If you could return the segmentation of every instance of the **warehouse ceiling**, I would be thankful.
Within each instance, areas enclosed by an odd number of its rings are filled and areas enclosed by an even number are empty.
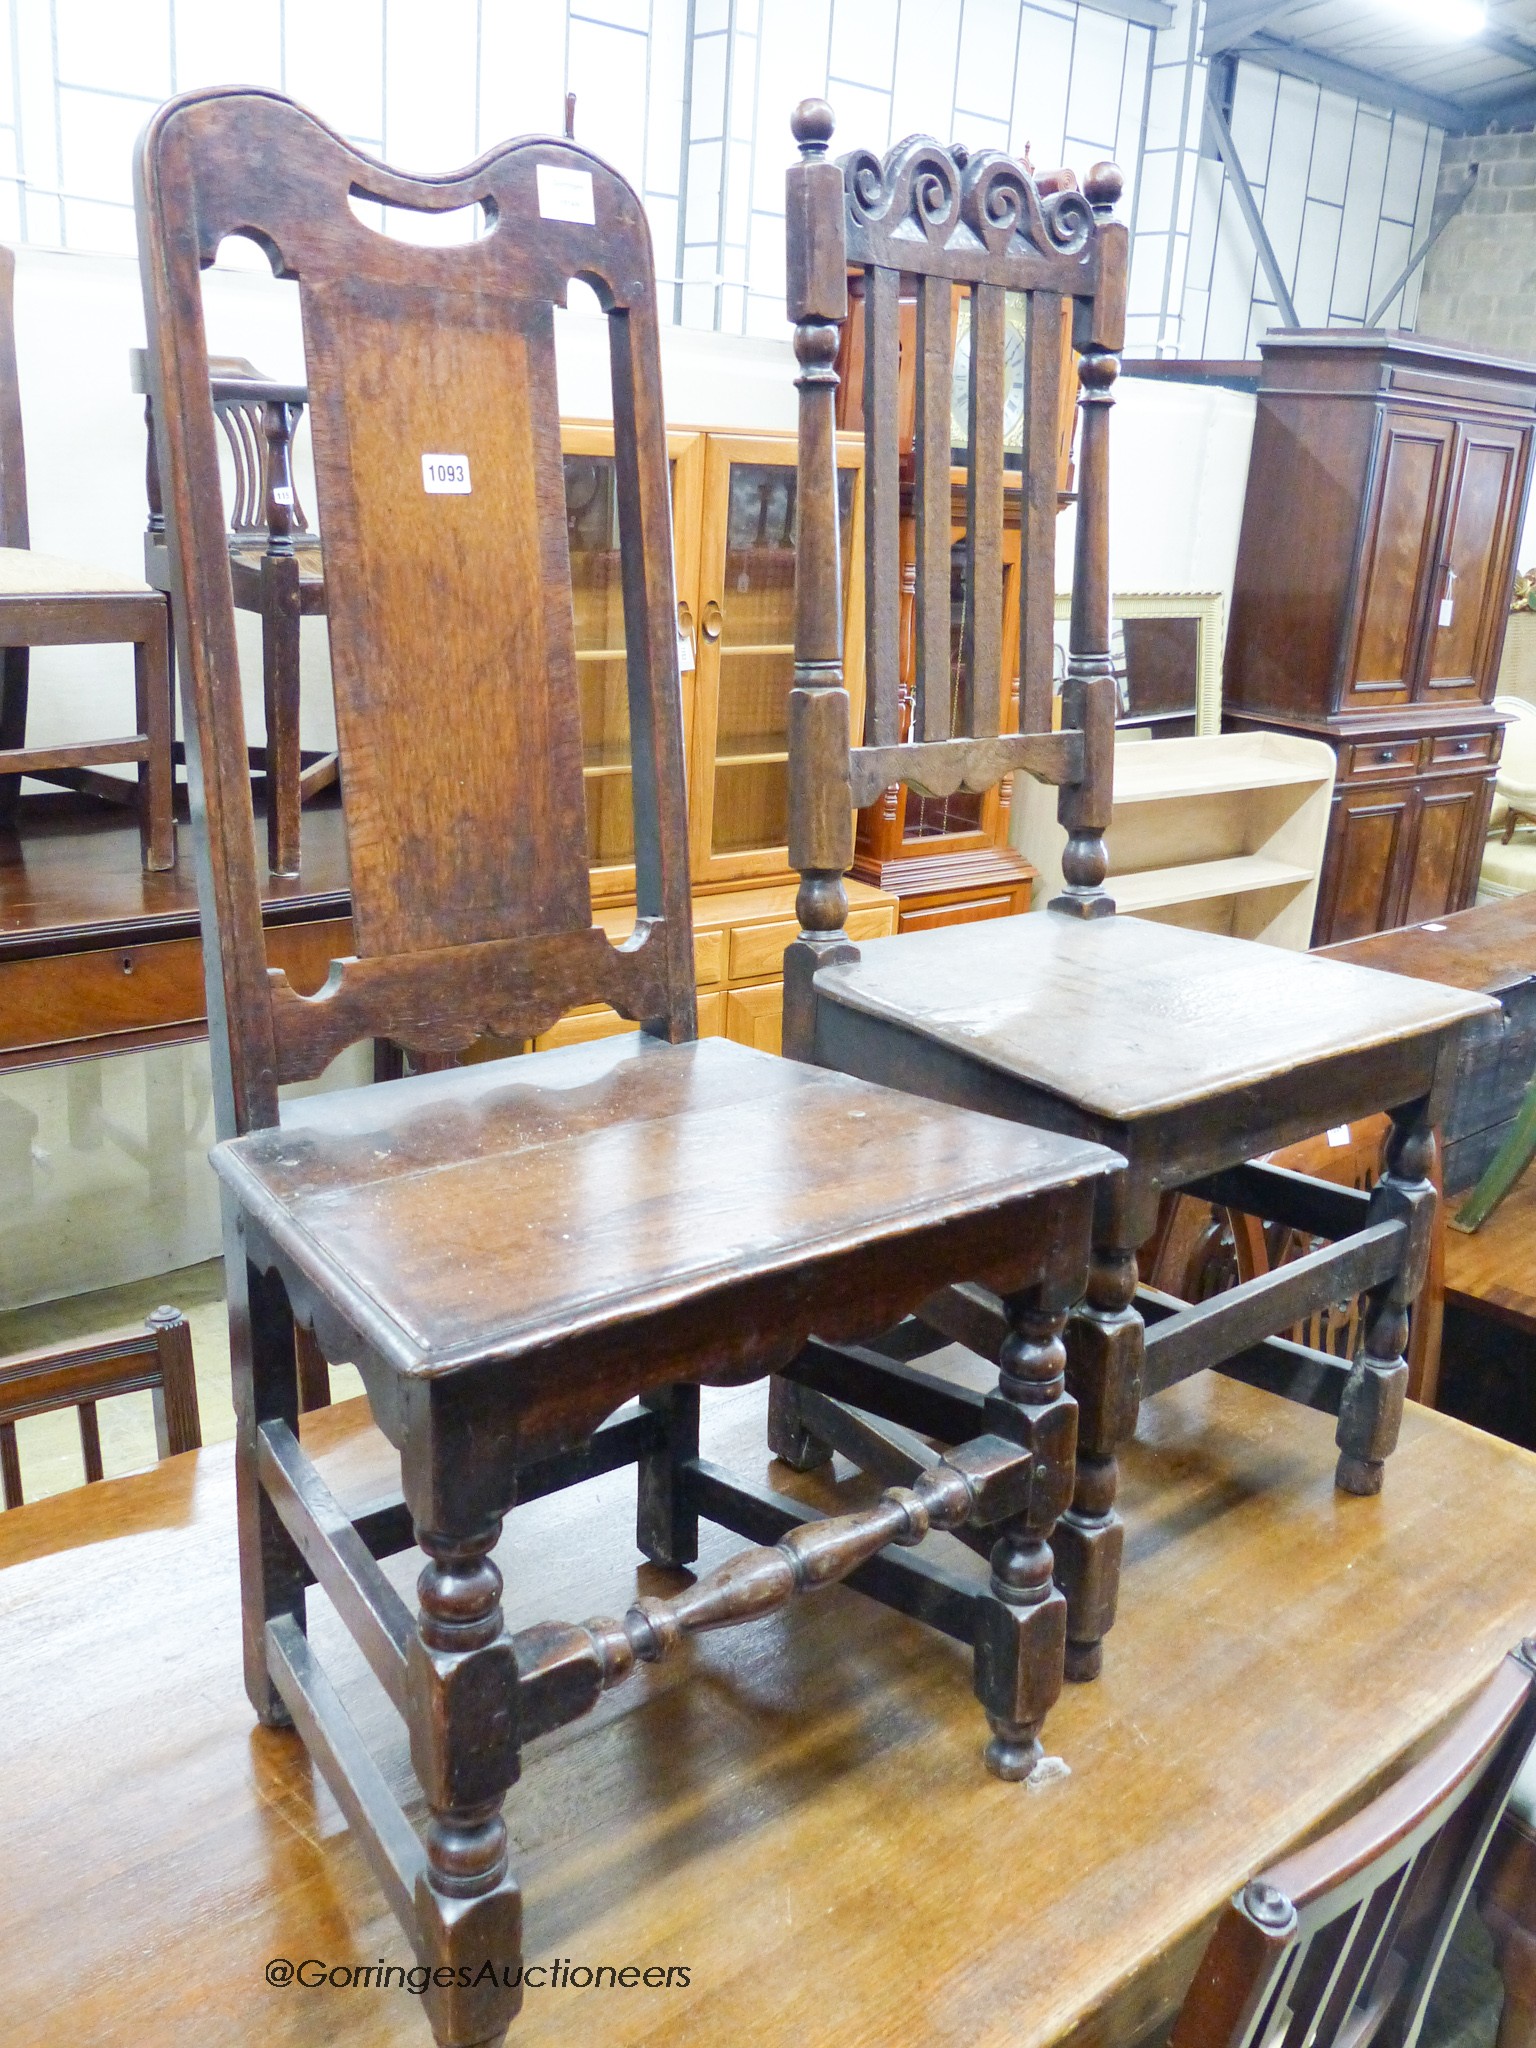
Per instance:
[[[1455,131],[1477,130],[1495,121],[1515,123],[1536,120],[1536,0],[1485,0],[1485,25],[1471,33],[1450,34],[1465,0],[1253,0],[1207,0],[1203,54],[1239,56],[1420,117]]]

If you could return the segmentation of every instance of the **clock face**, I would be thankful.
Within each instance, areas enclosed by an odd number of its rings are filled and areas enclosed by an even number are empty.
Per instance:
[[[1005,453],[1022,454],[1023,443],[1028,307],[1025,293],[1008,293],[1005,314],[1003,436]],[[951,442],[954,449],[965,449],[970,441],[968,420],[971,354],[971,303],[969,291],[960,296],[953,365],[951,417]]]

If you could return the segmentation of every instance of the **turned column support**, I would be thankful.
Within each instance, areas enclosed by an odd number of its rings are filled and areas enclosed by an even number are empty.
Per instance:
[[[1366,1221],[1371,1224],[1401,1220],[1408,1226],[1403,1257],[1398,1273],[1368,1293],[1360,1348],[1341,1404],[1336,1439],[1340,1451],[1335,1481],[1342,1491],[1369,1496],[1381,1490],[1385,1460],[1396,1445],[1410,1372],[1406,1358],[1410,1311],[1426,1278],[1437,1194],[1430,1177],[1436,1145],[1422,1102],[1393,1113],[1383,1175],[1372,1192]]]
[[[417,1527],[417,1541],[428,1559],[418,1579],[419,1620],[408,1658],[408,1722],[413,1766],[430,1808],[424,1841],[427,1865],[416,1886],[415,1905],[427,1962],[454,1970],[454,1981],[428,1989],[425,2001],[437,2041],[454,2048],[498,2039],[520,2006],[522,1992],[502,1982],[502,1968],[520,1960],[521,1896],[510,1872],[502,1800],[518,1774],[517,1661],[501,1610],[502,1577],[489,1553],[500,1535],[499,1517],[471,1531],[452,1535]],[[497,1965],[496,1982],[473,1982],[487,1960]]]

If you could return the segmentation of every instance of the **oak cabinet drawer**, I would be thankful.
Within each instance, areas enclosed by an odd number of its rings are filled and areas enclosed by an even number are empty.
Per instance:
[[[726,994],[726,1035],[732,1040],[778,1056],[782,1049],[783,983],[776,983],[731,991]]]
[[[1015,914],[1015,895],[1013,891],[989,892],[928,907],[903,907],[901,929],[904,933],[935,928],[942,925],[991,920]]]
[[[1415,739],[1356,742],[1340,751],[1339,780],[1386,780],[1412,776],[1418,769],[1421,742]]]
[[[797,934],[798,924],[792,919],[757,925],[745,925],[731,930],[730,977],[731,984],[782,976],[784,951]],[[894,928],[895,905],[877,904],[849,909],[845,928],[848,938],[856,941],[889,935]]]
[[[1494,730],[1486,729],[1474,733],[1442,734],[1431,739],[1428,766],[1438,769],[1483,765],[1495,759],[1495,742],[1498,736]]]
[[[694,931],[694,953],[696,982],[700,987],[717,986],[722,979],[725,951],[723,931],[717,930]]]

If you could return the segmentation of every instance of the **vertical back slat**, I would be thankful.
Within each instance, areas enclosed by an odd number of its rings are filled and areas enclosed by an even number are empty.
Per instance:
[[[95,1401],[82,1401],[78,1407],[78,1422],[85,1479],[87,1483],[99,1482],[104,1476],[97,1410]]]
[[[915,692],[917,729],[924,742],[951,737],[950,684],[951,571],[950,548],[951,514],[952,287],[946,278],[925,274],[918,281],[916,340],[915,505],[917,571]]]
[[[1000,285],[982,283],[972,286],[970,369],[968,406],[967,557],[968,593],[963,640],[960,722],[963,731],[976,736],[997,734],[1001,704],[1002,672],[1005,343],[1006,293]]]
[[[899,351],[900,273],[886,266],[870,266],[865,270],[863,402],[866,452],[865,480],[866,738],[871,745],[896,744],[900,738],[900,590],[902,574],[900,539]]]
[[[1021,518],[1021,576],[1019,618],[1020,731],[1042,734],[1051,730],[1057,506],[1057,447],[1062,353],[1060,299],[1055,293],[1030,293],[1027,327]]]
[[[0,1491],[6,1510],[23,1504],[23,1491],[15,1426],[13,1422],[0,1422]]]

